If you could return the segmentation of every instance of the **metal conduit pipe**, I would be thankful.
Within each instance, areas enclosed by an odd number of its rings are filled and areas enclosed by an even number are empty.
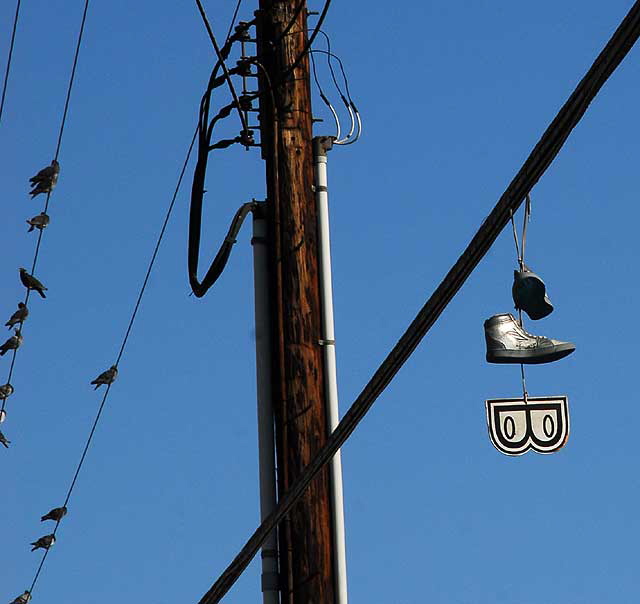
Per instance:
[[[339,420],[333,303],[331,263],[327,176],[327,151],[331,150],[335,137],[314,137],[313,142],[315,194],[317,208],[320,269],[320,285],[322,316],[322,336],[321,343],[324,353],[326,402],[328,433],[332,433],[338,424]],[[335,564],[335,584],[336,604],[348,604],[347,584],[346,551],[342,472],[340,449],[338,450],[329,464],[332,516],[333,544]]]
[[[258,434],[259,464],[260,506],[261,521],[267,517],[276,506],[276,483],[274,427],[271,387],[271,348],[269,322],[267,226],[264,204],[259,202],[253,210],[253,236],[251,242],[253,247],[254,275],[255,315]],[[276,533],[274,529],[262,547],[262,564],[261,587],[263,594],[263,604],[279,604],[278,562]]]

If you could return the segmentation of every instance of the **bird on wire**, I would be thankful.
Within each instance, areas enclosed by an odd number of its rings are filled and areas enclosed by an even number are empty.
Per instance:
[[[43,212],[26,221],[30,226],[27,232],[32,232],[36,228],[42,230],[47,227],[50,221],[50,217],[44,212]]]
[[[31,599],[31,595],[30,591],[26,590],[25,591],[25,592],[19,596],[14,599],[10,604],[28,604],[28,603]]]
[[[22,302],[18,302],[18,310],[14,312],[10,318],[5,324],[10,330],[12,328],[17,324],[24,322],[28,316],[29,312],[27,306]]]
[[[44,291],[48,290],[38,279],[28,273],[25,268],[20,268],[20,279],[23,285],[29,290],[33,290],[37,291],[42,298],[46,298]]]
[[[32,547],[31,551],[33,552],[37,549],[48,549],[55,543],[56,539],[53,533],[42,537],[31,543]]]
[[[52,509],[48,513],[41,517],[41,521],[52,520],[58,522],[66,515],[67,511],[66,505],[62,507],[57,507]]]
[[[94,385],[96,391],[100,385],[108,385],[113,383],[118,375],[118,368],[114,365],[107,370],[103,372],[95,379],[89,384]]]
[[[4,356],[9,350],[15,350],[19,348],[23,342],[23,337],[19,328],[14,329],[15,334],[5,341],[0,347],[0,356]]]
[[[13,386],[9,383],[0,386],[0,400],[6,400],[14,391],[14,390]]]
[[[56,185],[60,169],[59,163],[54,159],[49,166],[46,167],[41,170],[34,176],[29,179],[32,187],[30,194],[32,198],[41,193],[50,193]]]
[[[9,448],[10,441],[6,438],[4,434],[0,431],[0,444],[2,444],[5,448]]]

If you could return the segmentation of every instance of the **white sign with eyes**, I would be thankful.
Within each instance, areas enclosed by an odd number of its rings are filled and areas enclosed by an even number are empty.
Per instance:
[[[486,400],[487,425],[491,442],[501,452],[508,455],[521,455],[531,450],[544,454],[556,452],[566,444],[569,436],[569,409],[567,396],[547,396],[543,397],[527,397],[526,402],[523,398],[495,399]]]

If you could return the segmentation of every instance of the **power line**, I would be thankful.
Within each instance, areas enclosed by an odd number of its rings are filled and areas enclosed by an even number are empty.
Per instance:
[[[166,231],[191,154],[198,132],[196,128],[187,152],[171,201],[169,205],[159,234],[138,296],[114,366],[118,365],[123,354],[140,306],[141,301],[144,294],[163,238]],[[71,497],[100,419],[110,392],[111,384],[107,384],[102,400],[88,436],[64,501],[63,507],[66,507]],[[49,552],[48,547],[44,553],[34,576],[29,592],[32,594]],[[52,535],[56,535],[61,520],[57,520]]]
[[[242,124],[242,128],[245,133],[248,129],[244,115],[240,109],[240,104],[236,90],[231,79],[229,71],[226,66],[224,59],[210,25],[204,9],[200,0],[196,0],[196,3],[202,18],[217,57],[226,79],[230,91],[237,108],[239,117]]]
[[[88,10],[89,0],[86,0],[84,8],[79,32],[66,96],[65,103],[58,136],[54,158],[57,162],[61,145],[62,137],[64,132],[75,76],[79,54],[81,44]],[[44,229],[38,229],[38,233],[36,245],[30,273],[34,275],[39,256]],[[6,384],[10,384],[15,364],[18,349],[14,349],[8,376]],[[48,210],[52,186],[47,193],[43,212],[46,214]],[[27,289],[24,300],[24,304],[27,305],[30,295],[31,290]],[[14,34],[18,15],[20,1],[16,11],[16,18],[14,24]],[[2,402],[1,410],[4,411],[6,404],[6,397]],[[6,79],[8,75],[9,66],[8,64],[5,79],[5,89],[6,87]],[[21,332],[22,331],[24,320],[19,323]]]
[[[275,509],[256,530],[231,563],[201,599],[198,604],[217,604],[235,583],[269,535],[284,518],[315,477],[343,445],[380,395],[403,365],[490,248],[531,189],[538,181],[552,162],[598,92],[635,43],[640,35],[640,0],[634,5],[588,71],[547,129],[463,253],[428,300],[346,413],[326,442],[302,472],[297,481],[281,499]]]
[[[22,0],[17,0],[15,15],[13,24],[10,44],[9,48],[8,57],[3,86],[2,95],[0,103],[0,121],[1,121],[5,100],[12,57],[17,26],[21,1]]]

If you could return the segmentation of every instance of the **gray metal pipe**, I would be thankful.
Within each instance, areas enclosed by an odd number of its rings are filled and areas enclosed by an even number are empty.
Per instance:
[[[318,218],[318,231],[320,263],[320,283],[322,314],[322,336],[321,343],[324,351],[326,404],[329,433],[333,432],[339,422],[337,380],[332,284],[327,177],[327,152],[332,146],[334,141],[333,137],[315,137],[313,140],[315,193]],[[341,455],[338,449],[329,465],[332,512],[332,522],[334,551],[336,604],[348,604],[346,558],[346,547]]]
[[[256,359],[258,434],[259,462],[260,505],[261,521],[276,507],[276,482],[274,428],[271,383],[271,348],[269,322],[268,270],[267,225],[264,206],[261,202],[253,212],[253,236],[251,241],[253,248],[254,273]],[[262,564],[261,587],[263,594],[263,604],[279,604],[278,565],[276,533],[274,529],[262,547]]]

